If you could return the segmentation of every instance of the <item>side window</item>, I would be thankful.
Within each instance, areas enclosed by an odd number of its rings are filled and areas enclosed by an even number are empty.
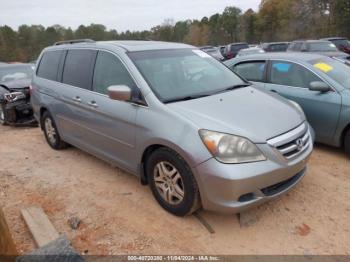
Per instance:
[[[56,81],[57,81],[58,69],[60,63],[61,57],[64,51],[62,50],[59,50],[55,51],[48,51],[44,53],[39,64],[39,66],[37,70],[37,75],[40,77],[51,80]]]
[[[270,82],[274,84],[290,86],[296,87],[309,88],[311,82],[318,81],[323,81],[318,78],[314,73],[300,65],[294,63],[281,61],[273,61],[271,68],[271,77]]]
[[[92,77],[92,72],[95,59],[96,55],[96,51],[92,50],[84,49],[74,49],[68,51],[65,62],[62,81],[63,83],[78,87],[85,89],[91,89]]]
[[[253,62],[246,62],[238,64],[233,67],[233,71],[243,78],[249,81],[262,82],[264,82],[264,74],[266,65],[266,61],[257,61]]]
[[[107,87],[114,85],[126,85],[133,89],[135,88],[135,84],[126,68],[118,58],[114,55],[110,53],[102,51],[99,51],[97,57],[94,74],[93,81],[93,90],[99,93],[103,94],[107,94]]]

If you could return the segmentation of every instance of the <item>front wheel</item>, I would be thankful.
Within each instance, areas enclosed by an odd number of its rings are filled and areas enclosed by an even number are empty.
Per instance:
[[[8,124],[6,122],[5,114],[4,105],[2,104],[0,104],[0,125],[4,125]]]
[[[350,128],[345,135],[344,142],[344,147],[345,151],[349,157],[350,155]]]
[[[166,148],[162,148],[155,151],[148,159],[146,165],[146,170],[150,187],[154,196],[158,202],[164,209],[173,214],[179,216],[183,216],[191,214],[200,207],[200,199],[198,186],[194,177],[189,167],[183,158],[171,150]]]
[[[48,143],[53,149],[58,150],[66,148],[68,144],[64,142],[61,138],[59,134],[55,123],[52,117],[48,111],[47,111],[43,113],[42,120],[42,125],[45,136],[46,139]]]

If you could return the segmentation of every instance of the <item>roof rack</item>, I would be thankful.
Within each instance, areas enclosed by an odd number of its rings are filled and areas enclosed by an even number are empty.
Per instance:
[[[56,45],[71,44],[82,43],[91,43],[95,42],[94,40],[90,39],[76,39],[74,40],[70,40],[60,41],[53,44]]]

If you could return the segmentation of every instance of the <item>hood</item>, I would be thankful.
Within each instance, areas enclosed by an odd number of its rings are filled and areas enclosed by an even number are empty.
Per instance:
[[[231,134],[248,138],[255,143],[265,143],[269,139],[275,137],[293,129],[305,121],[305,116],[287,100],[281,97],[275,97],[264,91],[259,90],[252,87],[246,87],[228,92],[203,98],[180,102],[167,104],[168,107],[190,120],[200,128],[215,131]]]
[[[2,86],[9,90],[13,90],[20,89],[29,88],[29,87],[31,83],[31,79],[27,79],[28,78],[24,79],[12,80],[10,81],[0,82],[0,86]]]

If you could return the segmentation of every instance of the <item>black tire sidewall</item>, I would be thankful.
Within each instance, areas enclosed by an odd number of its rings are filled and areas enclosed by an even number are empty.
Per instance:
[[[173,214],[177,216],[184,216],[191,213],[192,210],[198,197],[198,188],[191,171],[189,167],[185,161],[176,153],[166,148],[162,148],[154,152],[148,159],[146,165],[146,171],[150,187],[154,196],[158,202],[164,209]],[[180,204],[176,205],[172,205],[166,202],[159,193],[155,186],[153,174],[155,166],[162,161],[168,162],[175,166],[179,172],[183,180],[184,188],[185,195],[183,200]]]
[[[48,111],[46,111],[43,113],[42,120],[41,125],[42,125],[45,137],[47,142],[50,146],[52,148],[56,150],[60,149],[61,140],[59,135],[58,132],[57,127],[54,120],[51,115]],[[46,127],[45,125],[45,121],[47,118],[51,119],[52,124],[56,132],[56,140],[54,144],[51,143],[47,135]]]
[[[350,129],[346,132],[344,140],[344,148],[347,155],[350,156]]]

